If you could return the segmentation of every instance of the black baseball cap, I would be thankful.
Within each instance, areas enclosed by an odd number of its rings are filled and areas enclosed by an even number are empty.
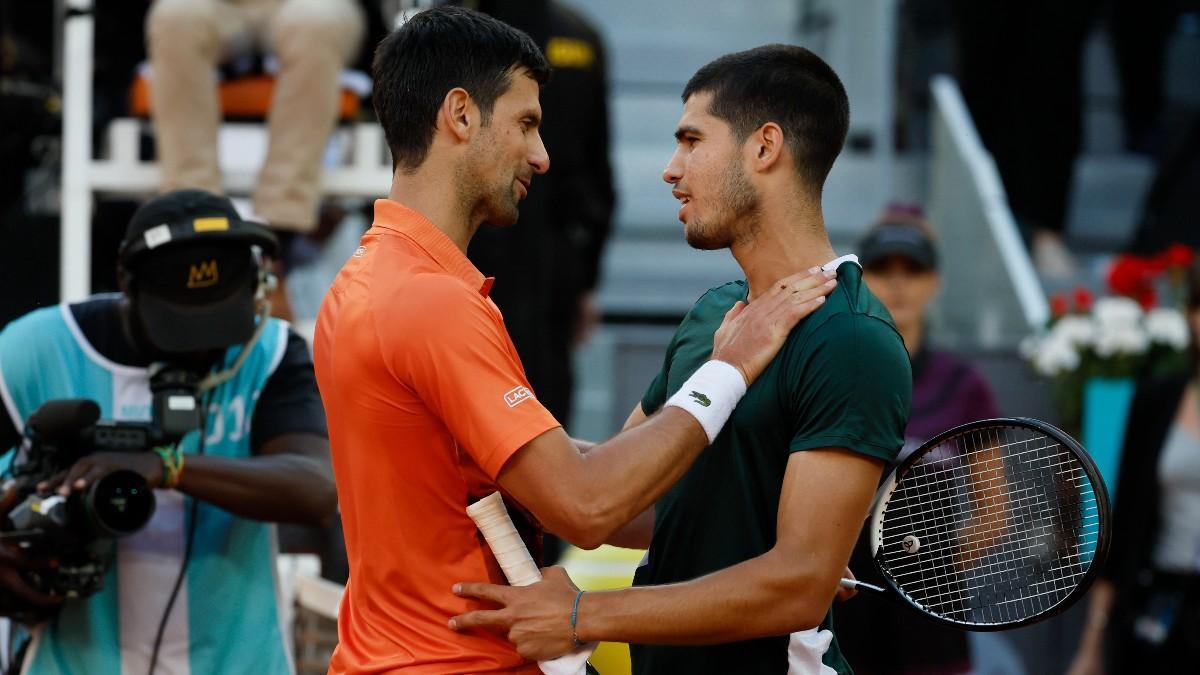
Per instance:
[[[937,251],[930,237],[919,227],[906,223],[884,223],[871,229],[860,242],[858,248],[858,256],[863,267],[867,268],[892,256],[902,256],[929,270],[936,270],[938,261]]]
[[[266,228],[244,221],[227,198],[199,190],[181,190],[157,196],[140,207],[132,217],[119,251],[119,262],[130,280],[129,289],[135,310],[149,341],[167,353],[193,353],[223,348],[244,342],[253,335],[256,319],[255,296],[259,279],[259,266],[252,248],[256,246],[269,256],[277,247],[276,239]]]

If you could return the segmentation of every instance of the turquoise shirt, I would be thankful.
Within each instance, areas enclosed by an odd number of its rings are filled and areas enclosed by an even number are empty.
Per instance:
[[[156,490],[157,510],[145,529],[121,539],[101,590],[89,598],[68,600],[54,619],[32,629],[24,674],[118,675],[147,672],[156,635],[170,594],[182,567],[187,529],[194,527],[194,543],[182,586],[166,626],[158,658],[158,673],[205,675],[231,673],[277,674],[294,672],[275,574],[276,540],[274,525],[237,517],[225,510],[202,502],[197,504],[195,522],[191,522],[192,500],[173,490]],[[17,429],[45,400],[88,397],[99,403],[102,419],[149,421],[151,398],[148,370],[111,362],[87,341],[66,304],[33,312],[9,324],[0,335],[0,396]],[[203,453],[210,456],[247,457],[251,455],[249,426],[260,391],[283,357],[287,341],[287,324],[271,319],[234,378],[209,393]],[[201,450],[198,430],[179,441],[186,455]],[[219,368],[231,366],[241,347],[228,349]],[[5,470],[12,461],[12,451],[2,459]]]

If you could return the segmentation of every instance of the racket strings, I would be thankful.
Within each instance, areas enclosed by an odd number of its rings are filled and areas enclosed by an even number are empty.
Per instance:
[[[970,540],[978,540],[986,535],[1009,531],[1009,527],[1021,517],[1038,517],[1053,518],[1059,507],[1077,505],[1082,506],[1083,521],[1092,516],[1099,522],[1099,508],[1094,502],[1087,502],[1078,496],[1078,491],[1055,490],[1054,495],[1059,498],[1052,502],[1046,499],[1046,494],[1036,492],[1030,488],[1021,488],[1011,491],[1013,497],[1006,502],[995,500],[976,509],[974,515],[977,519],[990,521],[995,526],[981,531],[977,526],[969,526],[965,532]],[[941,527],[937,522],[928,522],[908,529],[896,529],[890,534],[885,534],[882,539],[885,545],[899,542],[909,535],[921,536],[930,533],[932,527]],[[929,500],[917,505],[939,504],[941,500],[957,495],[961,492],[943,489],[929,495]],[[1067,486],[1080,488],[1089,486],[1085,474],[1066,479]],[[1019,514],[1010,516],[1012,510],[1024,510]],[[1018,496],[1020,492],[1030,493]],[[921,497],[912,497],[917,501]]]
[[[976,624],[1016,621],[1046,611],[1063,600],[1088,570],[1100,530],[1101,516],[1089,478],[1074,454],[1044,434],[993,429],[966,433],[950,439],[917,460],[901,478],[885,509],[881,533],[880,561],[904,593],[921,606],[950,620]],[[901,544],[918,544],[909,552]]]
[[[927,510],[930,505],[943,509],[946,501],[966,491],[967,496],[976,503],[975,515],[978,519],[995,521],[998,514],[1006,514],[1015,509],[1023,509],[1026,516],[1044,514],[1048,517],[1054,517],[1044,490],[1035,490],[1033,486],[1019,487],[1009,490],[1007,500],[994,497],[981,498],[978,490],[971,489],[970,485],[944,483],[936,490],[927,490],[909,480],[905,487],[897,489],[900,500],[894,495],[888,508],[903,506],[902,501],[906,499]],[[1058,471],[1066,488],[1078,488],[1090,485],[1085,474],[1074,459],[1048,466],[1070,466],[1072,471]],[[1060,507],[1083,504],[1084,500],[1077,490],[1064,490],[1060,488],[1053,493],[1057,498],[1052,505]],[[897,530],[893,535],[884,537],[885,544],[901,539],[907,534],[903,531]],[[1009,478],[995,478],[984,482],[997,485],[1008,482]],[[971,534],[986,534],[990,531],[981,532],[973,526]],[[1010,523],[1004,522],[992,530],[997,531]],[[1042,512],[1033,513],[1033,507],[1042,507]],[[1012,516],[1005,515],[1004,520],[1011,520]],[[916,535],[920,532],[908,532]],[[1098,509],[1091,509],[1094,514]]]

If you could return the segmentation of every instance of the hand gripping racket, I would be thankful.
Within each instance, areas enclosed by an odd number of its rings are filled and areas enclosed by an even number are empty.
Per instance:
[[[542,580],[541,573],[512,522],[499,492],[495,492],[468,506],[466,510],[484,537],[510,585],[523,587]],[[572,652],[549,661],[539,662],[539,667],[546,675],[583,675],[590,670],[586,660],[596,648],[594,643],[579,648]]]
[[[994,631],[1032,624],[1062,612],[1083,595],[1102,566],[1108,551],[1111,525],[1107,490],[1095,465],[1081,445],[1058,428],[1026,417],[976,421],[944,432],[918,448],[895,469],[878,491],[869,525],[871,552],[888,588],[842,579],[842,585],[896,598],[940,623],[972,631]]]

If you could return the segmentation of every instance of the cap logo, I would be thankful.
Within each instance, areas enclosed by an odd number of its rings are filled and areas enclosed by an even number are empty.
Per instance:
[[[198,289],[212,286],[218,283],[219,279],[217,260],[204,261],[190,266],[187,284],[188,289]]]
[[[228,219],[223,216],[219,217],[213,217],[197,218],[193,220],[193,229],[195,232],[228,231],[230,226]]]
[[[143,234],[144,240],[148,249],[153,249],[172,240],[172,236],[169,225],[165,224],[161,224],[148,229]]]

